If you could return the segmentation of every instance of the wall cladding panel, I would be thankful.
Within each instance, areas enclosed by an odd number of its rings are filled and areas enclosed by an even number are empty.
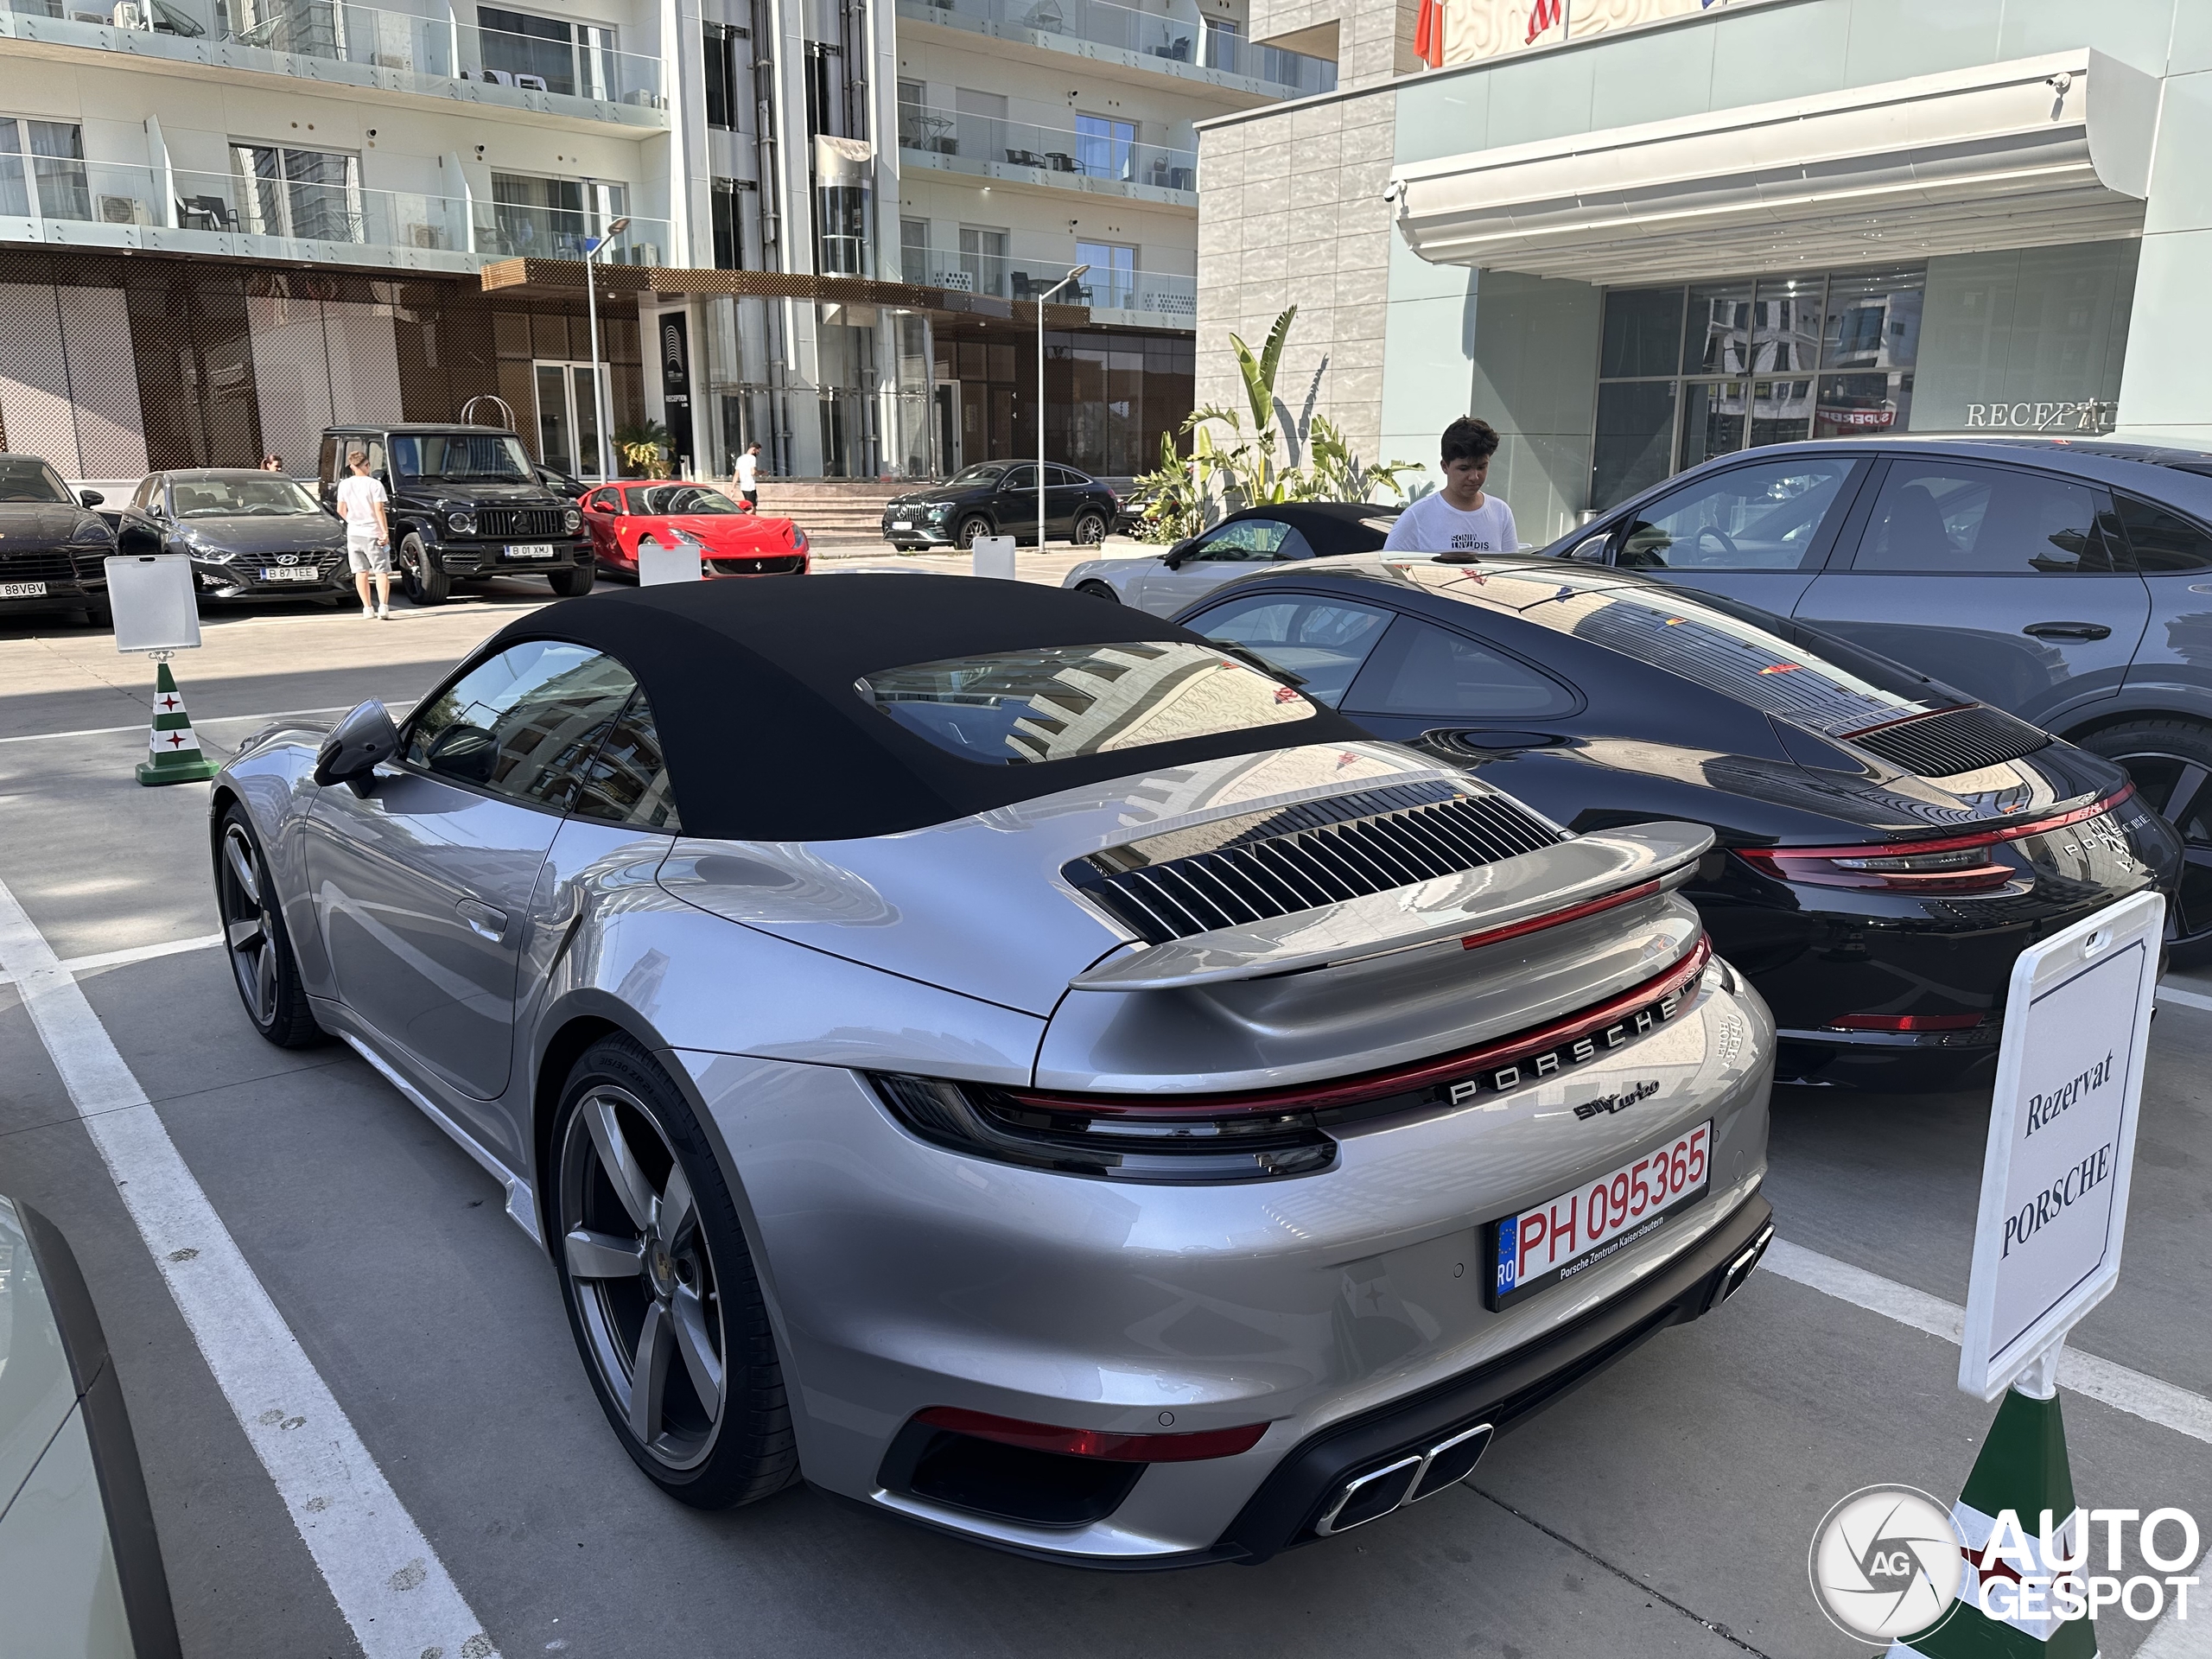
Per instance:
[[[266,453],[276,454],[295,471],[308,466],[318,451],[321,430],[332,422],[334,412],[322,303],[317,300],[248,296],[246,305],[251,328],[254,373],[260,429]]]
[[[4,427],[6,448],[13,453],[38,454],[71,477],[82,476],[64,359],[64,339],[54,289],[44,283],[0,283],[0,425]]]
[[[73,477],[137,480],[149,469],[126,297],[119,288],[62,287],[54,290],[60,323],[74,416],[78,469]]]

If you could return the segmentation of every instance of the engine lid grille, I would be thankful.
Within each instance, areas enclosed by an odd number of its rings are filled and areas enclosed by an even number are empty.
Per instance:
[[[1458,873],[1557,844],[1565,836],[1510,797],[1465,792],[1440,779],[1381,787],[1214,822],[1101,850],[1064,866],[1064,877],[1151,944],[1285,915]]]
[[[2050,734],[2003,711],[1981,704],[1904,720],[1852,735],[1846,741],[1916,776],[1941,778],[1974,771],[2023,757],[2050,744]]]

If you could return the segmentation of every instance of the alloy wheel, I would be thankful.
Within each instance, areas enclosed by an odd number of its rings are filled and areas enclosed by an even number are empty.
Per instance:
[[[2178,891],[2167,915],[2166,937],[2170,945],[2192,945],[2212,941],[2212,770],[2195,758],[2145,749],[2107,756],[2126,768],[2145,804],[2168,820],[2183,842],[2183,865]]]
[[[227,950],[241,996],[256,1024],[265,1030],[276,1022],[279,987],[279,969],[274,926],[265,896],[267,889],[256,848],[242,825],[233,822],[225,828],[222,842],[220,901]]]
[[[591,1357],[608,1393],[620,1404],[632,1437],[656,1461],[675,1471],[696,1468],[712,1453],[725,1414],[727,1351],[717,1281],[689,1181],[664,1132],[635,1096],[604,1083],[583,1096],[569,1118],[561,1167],[562,1265],[579,1310]]]

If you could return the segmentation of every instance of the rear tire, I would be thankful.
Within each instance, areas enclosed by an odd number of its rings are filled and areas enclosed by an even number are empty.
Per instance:
[[[1122,602],[1120,597],[1108,584],[1097,580],[1087,580],[1077,585],[1074,592],[1116,604]]]
[[[318,1044],[324,1036],[315,1019],[289,943],[267,866],[245,808],[234,804],[224,814],[217,831],[214,871],[219,908],[235,982],[251,1020],[260,1036],[282,1048],[301,1048]]]
[[[425,550],[419,535],[411,532],[402,540],[399,560],[404,587],[410,601],[423,607],[443,603],[451,594],[451,578],[436,568]]]
[[[2169,957],[2175,965],[2195,965],[2212,959],[2212,728],[2184,719],[2141,719],[2110,727],[2077,740],[2080,747],[2125,766],[2145,804],[2168,819],[2183,842],[2183,866],[2178,890],[2169,908],[2166,937]]]
[[[691,1507],[713,1510],[760,1500],[799,1480],[798,1453],[774,1339],[748,1247],[718,1160],[682,1093],[636,1040],[618,1033],[597,1041],[572,1068],[552,1128],[550,1201],[553,1249],[573,1332],[601,1408],[633,1462],[664,1492]]]
[[[594,587],[595,574],[594,567],[588,566],[572,566],[566,569],[549,572],[546,578],[551,591],[556,597],[573,597],[588,594]]]
[[[1095,546],[1102,544],[1108,532],[1107,522],[1102,514],[1092,509],[1079,514],[1072,525],[1071,540],[1077,546]]]

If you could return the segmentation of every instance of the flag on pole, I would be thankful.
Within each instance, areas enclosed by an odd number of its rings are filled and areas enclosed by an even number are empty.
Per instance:
[[[1415,55],[1429,68],[1441,67],[1444,50],[1443,9],[1440,0],[1421,0],[1414,48]]]
[[[1565,0],[1533,0],[1525,44],[1533,44],[1542,33],[1561,24]]]
[[[137,768],[137,777],[141,785],[155,785],[208,779],[219,769],[203,754],[167,662],[158,662],[147,760]]]

